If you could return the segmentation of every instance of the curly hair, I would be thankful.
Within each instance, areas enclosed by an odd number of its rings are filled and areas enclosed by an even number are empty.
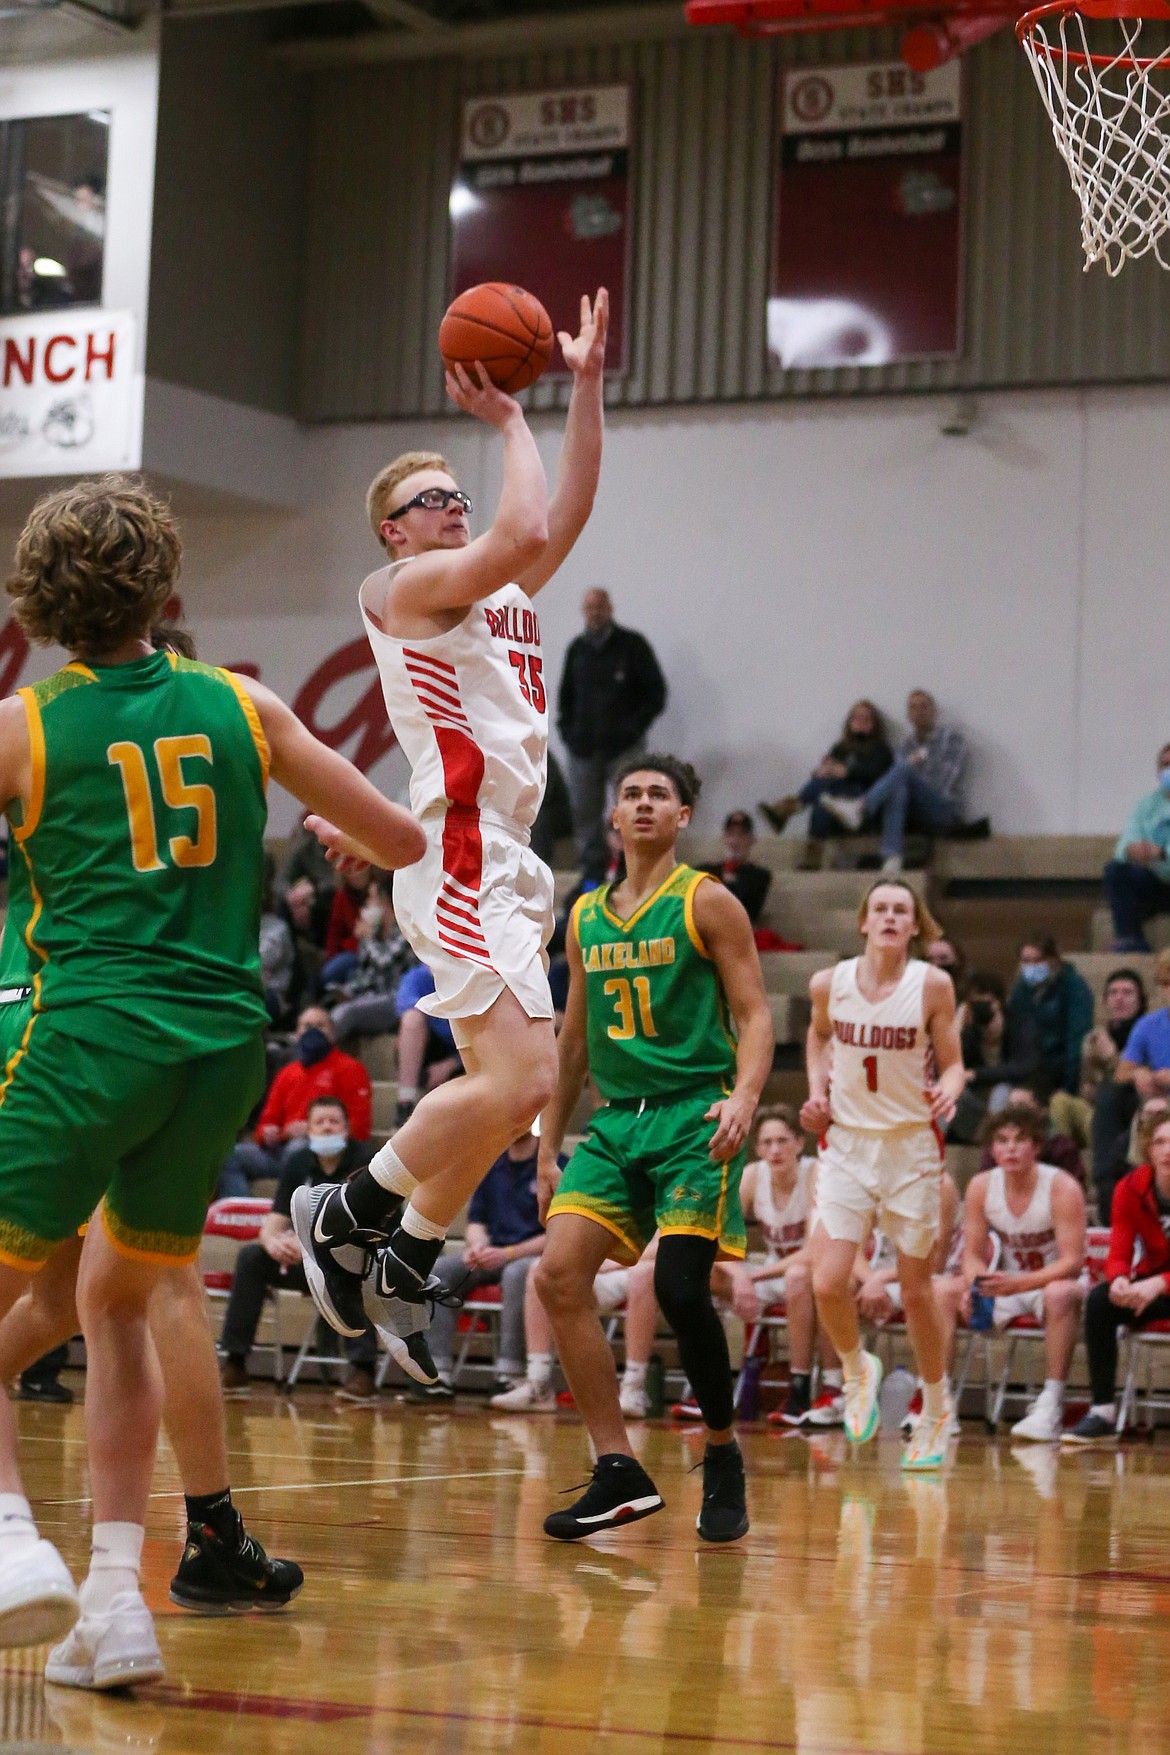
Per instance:
[[[1044,1145],[1048,1136],[1048,1116],[1043,1107],[1036,1101],[1015,1101],[986,1116],[979,1130],[978,1143],[985,1147],[992,1146],[997,1136],[1005,1130],[1013,1128],[1030,1138],[1038,1150]]]
[[[613,778],[614,795],[619,794],[622,783],[632,774],[644,772],[657,773],[668,779],[682,804],[692,809],[697,802],[701,791],[702,782],[695,769],[682,759],[672,754],[654,752],[629,756],[619,766]]]
[[[147,637],[173,593],[180,566],[181,544],[170,509],[138,479],[112,473],[97,480],[83,480],[42,497],[35,505],[16,544],[15,571],[6,583],[18,624],[35,644],[57,644],[81,658],[99,658],[135,636]]]

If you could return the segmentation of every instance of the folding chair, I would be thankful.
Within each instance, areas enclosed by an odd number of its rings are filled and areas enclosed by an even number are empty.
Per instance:
[[[235,1196],[216,1201],[209,1208],[203,1231],[204,1244],[201,1248],[201,1271],[206,1294],[212,1302],[226,1301],[230,1293],[234,1272],[234,1262],[240,1246],[258,1240],[263,1218],[271,1211],[272,1201],[268,1198]],[[273,1356],[275,1382],[281,1382],[283,1374],[283,1341],[280,1298],[269,1295],[273,1311],[273,1339],[267,1346]],[[255,1350],[266,1350],[263,1345]]]

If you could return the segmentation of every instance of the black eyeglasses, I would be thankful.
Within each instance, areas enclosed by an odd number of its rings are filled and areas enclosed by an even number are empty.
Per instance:
[[[473,504],[469,495],[458,489],[449,490],[437,487],[432,487],[421,491],[396,510],[387,514],[387,520],[392,521],[398,519],[411,509],[418,507],[429,510],[445,510],[453,500],[469,515],[473,512]]]

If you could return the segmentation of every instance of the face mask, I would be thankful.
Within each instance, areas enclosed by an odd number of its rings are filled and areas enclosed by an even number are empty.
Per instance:
[[[1021,976],[1028,985],[1039,985],[1048,979],[1050,972],[1050,965],[1046,962],[1021,966]]]
[[[1161,770],[1159,774],[1159,783],[1163,790],[1170,791],[1170,767],[1166,767]]]
[[[345,1134],[320,1134],[310,1133],[307,1137],[308,1148],[319,1156],[328,1157],[340,1155],[346,1150],[349,1137]]]
[[[297,1042],[298,1059],[303,1066],[308,1067],[314,1066],[326,1057],[332,1046],[329,1039],[323,1031],[316,1027],[311,1027],[303,1031]]]

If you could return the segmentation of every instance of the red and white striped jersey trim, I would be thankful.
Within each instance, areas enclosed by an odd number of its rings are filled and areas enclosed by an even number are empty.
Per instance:
[[[431,725],[452,727],[472,737],[472,728],[463,710],[455,666],[404,646],[403,660],[417,698]]]

